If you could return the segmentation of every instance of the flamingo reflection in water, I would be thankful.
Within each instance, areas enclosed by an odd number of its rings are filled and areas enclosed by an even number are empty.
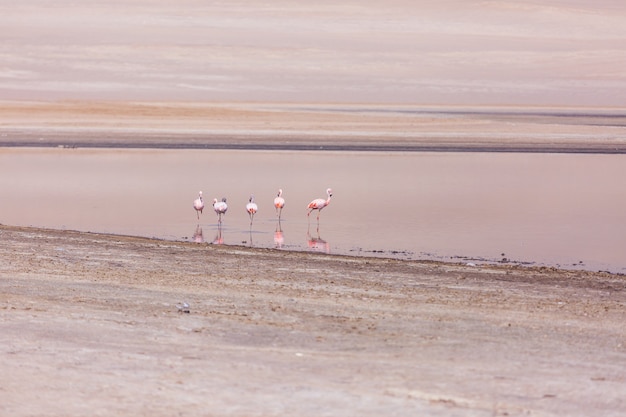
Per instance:
[[[199,243],[203,243],[204,241],[203,231],[201,226],[199,225],[198,224],[192,238],[194,242]]]
[[[218,227],[216,235],[213,241],[212,240],[212,244],[219,245],[223,244],[224,243],[221,224],[219,224]]]
[[[252,230],[250,227],[249,236],[249,247],[254,247],[253,239],[252,234]],[[242,243],[246,243],[244,240]]]
[[[319,252],[330,253],[330,244],[325,240],[320,237],[319,228],[318,226],[317,231],[317,237],[312,237],[310,233],[310,226],[307,230],[307,238],[308,248],[313,251]]]
[[[274,240],[275,248],[281,249],[284,244],[284,237],[280,219],[279,219],[277,223],[276,228],[274,234]]]

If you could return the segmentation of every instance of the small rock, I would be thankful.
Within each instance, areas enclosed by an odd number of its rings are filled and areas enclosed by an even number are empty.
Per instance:
[[[177,304],[176,306],[178,310],[179,313],[190,313],[190,307],[188,303],[186,302],[182,302],[182,304]]]

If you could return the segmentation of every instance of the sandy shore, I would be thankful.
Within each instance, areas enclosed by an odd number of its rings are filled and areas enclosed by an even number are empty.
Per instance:
[[[43,146],[231,149],[342,150],[448,151],[626,153],[626,117],[619,109],[597,108],[576,108],[415,106],[257,103],[71,102],[6,102],[0,102],[0,146]]]
[[[546,269],[468,266],[333,256],[170,242],[136,238],[1,226],[0,257],[0,324],[1,352],[0,414],[13,416],[80,415],[350,416],[354,415],[441,416],[547,415],[616,416],[625,410],[626,320],[626,282],[622,276]],[[189,303],[189,313],[179,312],[181,302]]]

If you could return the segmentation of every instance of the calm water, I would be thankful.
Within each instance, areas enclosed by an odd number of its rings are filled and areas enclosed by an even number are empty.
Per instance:
[[[626,273],[626,186],[626,155],[515,154],[499,153],[410,153],[151,150],[23,149],[7,148],[0,150],[0,223],[7,224],[146,236],[174,240],[214,242],[241,245],[368,256],[385,256],[403,259],[429,259],[479,263],[506,260],[529,264]],[[308,221],[305,208],[311,199],[324,197],[328,186],[335,192],[330,206],[322,212],[319,226],[314,216]],[[230,207],[220,229],[210,203],[212,199],[226,197]],[[283,189],[286,205],[279,225],[272,202],[279,187]],[[244,206],[253,193],[260,208],[251,229]],[[202,189],[207,206],[199,222],[191,203]]]

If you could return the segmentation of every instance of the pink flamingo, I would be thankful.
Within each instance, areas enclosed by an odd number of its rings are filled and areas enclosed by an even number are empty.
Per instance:
[[[282,210],[285,204],[285,201],[282,197],[283,190],[279,188],[277,196],[274,200],[274,204],[279,219],[280,221]]]
[[[331,200],[332,195],[332,191],[329,187],[326,191],[327,195],[327,199],[320,198],[314,200],[309,203],[307,208],[310,209],[308,213],[307,212],[307,216],[311,216],[310,215],[313,210],[318,210],[317,220],[319,221],[319,217],[322,210],[324,208],[329,205]]]
[[[222,215],[225,214],[228,208],[226,201],[226,197],[221,199],[223,200],[219,201],[215,198],[213,201],[213,206],[214,210],[218,216],[218,223],[221,224],[222,222]]]
[[[254,203],[254,197],[255,196],[251,195],[249,201],[249,202],[246,206],[246,210],[248,213],[250,217],[250,226],[252,226],[253,220],[254,215],[258,210],[257,204]]]
[[[194,200],[193,205],[193,206],[197,213],[197,217],[199,221],[199,216],[202,212],[204,207],[204,203],[202,195],[202,191],[200,191],[199,194],[198,198]]]

